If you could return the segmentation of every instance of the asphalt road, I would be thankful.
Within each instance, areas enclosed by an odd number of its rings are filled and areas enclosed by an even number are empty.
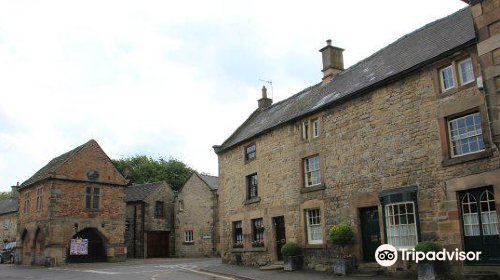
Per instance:
[[[220,259],[146,259],[144,260],[130,260],[120,263],[71,264],[52,268],[23,266],[18,266],[10,264],[0,264],[0,279],[5,280],[31,279],[52,280],[67,280],[71,279],[82,280],[131,280],[133,279],[162,280],[230,280],[234,278],[219,276],[198,270],[204,267],[220,264]]]

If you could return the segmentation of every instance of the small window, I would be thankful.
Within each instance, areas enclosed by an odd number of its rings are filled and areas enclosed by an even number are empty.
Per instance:
[[[253,143],[245,148],[245,160],[249,161],[255,159],[256,155],[256,148],[255,143]]]
[[[473,67],[472,62],[470,58],[467,59],[462,61],[458,63],[460,76],[461,84],[464,85],[468,84],[474,81],[475,80]]]
[[[130,222],[131,221],[127,220],[125,222],[125,230],[128,231],[130,230]]]
[[[10,225],[10,221],[11,220],[8,219],[4,220],[4,225],[3,223],[4,229],[8,229]]]
[[[309,122],[307,121],[305,122],[303,122],[302,127],[302,139],[305,140],[309,140]]]
[[[308,243],[311,244],[322,244],[323,242],[323,238],[321,222],[320,209],[309,209],[307,210],[306,211],[307,231],[308,237]]]
[[[398,203],[386,205],[386,219],[388,243],[396,247],[414,247],[418,242],[414,202],[404,202],[402,203]]]
[[[454,157],[470,154],[485,150],[481,120],[481,116],[479,112],[478,112],[449,120],[448,121],[449,139],[451,154]]]
[[[179,211],[183,211],[184,209],[184,204],[183,200],[179,200],[178,204],[179,210]]]
[[[30,203],[31,205],[30,197],[30,193],[28,190],[24,195],[24,213],[26,214],[30,212]]]
[[[249,199],[256,198],[258,195],[258,176],[257,174],[254,174],[247,176],[247,199]]]
[[[237,222],[233,222],[233,240],[234,244],[238,245],[242,245],[243,243],[243,234],[242,221],[235,221]]]
[[[191,230],[186,230],[185,233],[185,242],[188,243],[192,243],[194,239],[193,238],[193,231]]]
[[[253,231],[253,241],[256,245],[260,245],[264,243],[264,234],[263,219],[261,218],[257,219],[253,219],[252,221]]]
[[[312,119],[312,126],[313,134],[313,138],[315,138],[319,137],[319,123],[318,119],[314,119],[313,121]]]
[[[451,65],[449,66],[444,68],[440,70],[440,74],[441,88],[443,92],[455,87],[455,83],[453,69]]]
[[[42,201],[43,197],[43,188],[41,187],[37,189],[37,195],[36,204],[37,210],[42,210],[43,200]]]
[[[88,209],[99,209],[100,197],[100,188],[96,187],[86,187],[85,194],[86,198],[85,199],[85,208]]]
[[[155,216],[159,217],[163,217],[164,215],[164,202],[160,201],[156,201],[155,206]]]
[[[309,187],[321,184],[320,171],[319,156],[315,156],[308,158],[304,159],[303,165],[304,164],[305,187]]]

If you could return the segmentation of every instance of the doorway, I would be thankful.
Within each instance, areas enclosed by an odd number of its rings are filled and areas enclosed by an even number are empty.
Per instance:
[[[161,258],[169,256],[169,240],[170,232],[165,231],[161,232],[147,232],[147,258]]]
[[[104,239],[96,228],[86,228],[74,235],[70,241],[67,252],[67,262],[103,262],[107,260],[105,245]],[[79,244],[74,247],[78,247],[78,253],[71,252],[71,247],[72,239]]]
[[[493,190],[492,186],[483,188],[473,189],[465,191],[459,193],[460,209],[461,222],[463,230],[464,252],[474,252],[478,251],[482,252],[479,261],[469,262],[465,263],[471,265],[492,264],[496,264],[500,263],[500,245],[498,227],[498,219]]]
[[[377,249],[381,244],[381,240],[379,222],[379,216],[378,207],[374,206],[376,207],[362,208],[360,210],[360,216],[361,230],[362,240],[363,258],[365,262],[375,262],[375,253]]]
[[[273,220],[276,242],[277,258],[280,262],[283,258],[281,251],[282,246],[283,247],[286,242],[286,234],[284,216],[280,216],[278,217],[274,217]]]

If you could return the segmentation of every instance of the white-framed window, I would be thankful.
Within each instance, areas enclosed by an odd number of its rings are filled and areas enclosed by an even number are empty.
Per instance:
[[[399,203],[395,203],[386,205],[386,224],[388,243],[398,248],[413,248],[418,242],[416,219],[414,202],[403,202]]]
[[[309,121],[306,121],[302,123],[302,139],[305,140],[309,140]]]
[[[464,229],[464,236],[480,236],[480,230],[478,212],[476,199],[469,192],[462,198],[462,210]]]
[[[464,85],[468,84],[474,81],[475,79],[472,61],[469,57],[468,59],[458,62],[458,67],[459,71],[461,84]]]
[[[306,212],[307,232],[308,240],[308,244],[322,244],[323,242],[323,237],[321,221],[320,209],[319,208],[317,209],[307,209]]]
[[[451,65],[444,68],[439,71],[440,75],[439,74],[440,78],[441,88],[443,92],[455,87],[455,84],[454,73],[452,65]]]
[[[498,226],[498,219],[496,211],[495,201],[494,198],[493,193],[489,191],[485,191],[481,196],[480,203],[481,211],[481,215],[483,235],[499,235]]]
[[[312,130],[313,138],[315,138],[319,137],[319,121],[318,119],[314,119],[313,121],[312,119]]]
[[[191,230],[186,230],[185,233],[185,242],[188,243],[192,243],[193,241],[193,231]]]
[[[479,112],[469,114],[464,116],[448,120],[449,141],[450,145],[451,155],[453,157],[461,156],[478,152],[484,151],[485,149],[481,120],[481,116]]]
[[[303,163],[304,167],[304,173],[305,187],[309,187],[321,184],[320,169],[319,159],[320,159],[318,155],[307,158],[305,158]]]

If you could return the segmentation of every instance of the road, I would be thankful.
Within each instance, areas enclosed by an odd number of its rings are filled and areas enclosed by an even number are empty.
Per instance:
[[[70,264],[51,268],[24,266],[18,266],[10,264],[0,264],[0,279],[5,280],[31,279],[42,280],[67,280],[71,279],[80,280],[130,280],[134,279],[159,280],[230,280],[234,278],[219,276],[198,270],[201,268],[219,264],[220,259],[146,259],[144,260],[130,260],[120,263],[101,263],[79,264]]]

